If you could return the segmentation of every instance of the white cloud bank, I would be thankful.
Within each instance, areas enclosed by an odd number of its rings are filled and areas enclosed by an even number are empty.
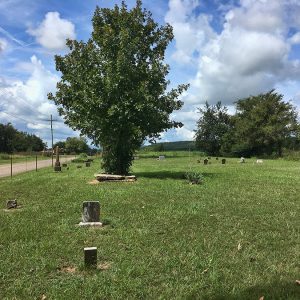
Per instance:
[[[8,44],[7,43],[5,39],[0,38],[0,53],[5,51],[7,47]]]
[[[66,48],[66,39],[75,39],[76,37],[75,31],[75,27],[73,23],[65,19],[60,18],[60,14],[57,12],[48,12],[45,16],[45,18],[40,25],[36,28],[31,28],[26,31],[31,35],[35,37],[37,42],[47,49],[52,50],[61,50]]]
[[[55,92],[56,84],[60,78],[57,75],[50,72],[45,68],[40,60],[38,60],[36,56],[32,56],[30,62],[31,68],[30,66],[31,73],[29,77],[26,81],[12,81],[6,80],[0,77],[0,114],[1,122],[13,122],[13,124],[17,124],[17,128],[23,128],[23,130],[32,132],[40,137],[50,145],[50,122],[41,121],[49,119],[51,113],[58,122],[54,122],[54,126],[55,140],[60,140],[64,139],[68,136],[73,136],[74,132],[70,128],[63,124],[62,119],[58,116],[57,109],[54,103],[50,102],[47,98],[47,93],[51,92]]]
[[[169,0],[169,10],[166,15],[165,20],[173,26],[176,45],[176,49],[172,57],[178,63],[192,63],[197,69],[196,75],[190,79],[191,87],[185,99],[184,111],[192,113],[184,119],[185,127],[180,131],[189,130],[188,137],[196,127],[195,118],[199,118],[194,107],[202,105],[206,100],[211,104],[221,100],[223,104],[230,105],[237,99],[267,91],[286,82],[292,81],[297,83],[298,91],[300,90],[300,61],[296,59],[290,60],[293,45],[300,43],[300,22],[298,17],[300,13],[300,2],[291,0],[241,0],[239,6],[226,8],[221,32],[216,32],[211,25],[212,15],[198,13],[201,3],[197,0]],[[289,34],[291,29],[296,31],[293,35]],[[295,93],[293,98],[296,105],[297,98]],[[178,116],[184,113],[178,112]]]

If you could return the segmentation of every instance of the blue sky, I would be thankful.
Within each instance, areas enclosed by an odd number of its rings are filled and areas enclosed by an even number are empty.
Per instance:
[[[284,99],[293,103],[300,110],[300,0],[234,0],[230,1],[210,0],[145,0],[142,5],[152,12],[155,20],[161,24],[168,22],[173,26],[175,38],[168,48],[166,58],[171,70],[169,76],[172,88],[181,83],[190,83],[190,89],[181,97],[185,104],[181,110],[173,113],[171,117],[184,123],[183,128],[162,133],[162,141],[192,140],[198,117],[197,110],[206,101],[212,104],[220,101],[234,111],[233,102],[240,98],[268,91],[274,88],[284,95]],[[50,145],[50,131],[48,119],[52,113],[55,119],[54,128],[55,141],[67,139],[66,137],[80,135],[66,126],[58,115],[55,105],[47,99],[47,92],[55,92],[55,86],[61,75],[55,70],[54,55],[66,53],[65,38],[87,40],[92,30],[91,19],[96,6],[105,7],[112,7],[122,1],[96,0],[83,1],[79,0],[0,0],[0,123],[10,122],[18,129],[36,134]],[[131,0],[126,2],[130,8],[136,3]]]

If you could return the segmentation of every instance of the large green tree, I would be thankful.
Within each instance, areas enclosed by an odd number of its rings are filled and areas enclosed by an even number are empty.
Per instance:
[[[230,128],[230,116],[226,106],[222,106],[221,101],[214,105],[209,105],[207,101],[203,108],[199,108],[200,117],[197,123],[197,129],[195,135],[196,148],[200,150],[205,152],[210,155],[219,155],[222,144],[223,138]]]
[[[88,153],[90,149],[85,138],[81,137],[80,138],[74,137],[69,137],[66,139],[65,146],[65,152],[70,154],[71,153]]]
[[[40,138],[33,134],[30,134],[25,132],[19,131],[13,127],[12,123],[2,124],[0,122],[0,152],[8,152],[8,153],[16,151],[18,152],[27,151],[42,151],[45,147],[45,143]]]
[[[233,150],[236,152],[245,153],[249,155],[259,155],[264,154],[269,155],[274,153],[280,157],[282,154],[282,149],[287,139],[297,135],[297,131],[299,127],[297,120],[297,113],[295,108],[291,103],[283,101],[283,95],[277,93],[273,90],[266,93],[238,100],[236,103],[237,112],[234,118],[233,143]]]
[[[168,24],[160,27],[153,19],[150,12],[142,9],[142,2],[138,0],[135,7],[129,11],[124,1],[120,6],[116,6],[112,9],[97,7],[92,20],[93,26],[92,36],[87,42],[71,40],[66,41],[70,51],[66,56],[55,56],[56,67],[62,74],[61,80],[58,84],[56,95],[49,94],[49,99],[53,100],[59,107],[59,113],[64,117],[66,124],[92,139],[94,143],[103,147],[103,166],[106,172],[110,173],[127,174],[132,163],[134,151],[139,148],[145,139],[153,140],[159,137],[159,133],[169,128],[183,126],[180,122],[172,121],[169,116],[173,111],[181,108],[183,103],[177,99],[183,91],[187,89],[187,85],[181,85],[174,89],[167,91],[169,82],[166,78],[170,68],[164,61],[166,47],[173,38],[172,27]]]

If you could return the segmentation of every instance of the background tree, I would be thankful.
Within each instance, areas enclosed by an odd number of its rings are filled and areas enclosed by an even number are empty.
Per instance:
[[[82,153],[89,153],[90,148],[89,147],[85,138],[81,137],[80,138],[74,137],[69,137],[66,139],[65,146],[65,152],[69,154],[72,153],[77,153],[75,154]]]
[[[65,152],[66,144],[66,142],[64,141],[60,141],[56,142],[53,146],[53,150],[54,149],[58,146],[60,150],[60,152]]]
[[[123,1],[120,7],[116,5],[113,9],[101,8],[97,7],[92,20],[93,26],[92,37],[86,42],[71,40],[66,41],[71,51],[66,56],[55,56],[56,67],[62,74],[61,80],[58,84],[56,95],[49,94],[49,99],[54,100],[55,104],[59,106],[59,112],[64,118],[67,124],[93,140],[95,144],[103,146],[103,167],[107,173],[127,174],[133,159],[134,151],[138,149],[145,139],[153,140],[159,137],[159,133],[169,128],[182,126],[181,123],[170,120],[169,116],[173,111],[181,108],[183,103],[177,99],[183,91],[187,89],[187,85],[181,85],[177,88],[166,92],[169,83],[166,77],[169,71],[169,66],[163,63],[166,47],[173,38],[172,27],[168,24],[160,27],[152,18],[150,12],[142,9],[142,2],[138,0],[135,7],[129,11]]]
[[[6,123],[8,124],[0,124],[0,152],[10,153],[14,151],[14,149],[13,142],[17,131],[16,130],[12,125],[11,123]]]
[[[35,135],[24,132],[19,131],[13,127],[14,126],[10,123],[6,124],[0,124],[0,152],[10,153],[15,151],[19,152],[30,151],[41,151],[44,149],[45,145],[41,138],[40,138]]]
[[[210,155],[219,155],[222,144],[222,140],[225,134],[229,131],[230,127],[230,117],[228,113],[226,106],[222,106],[221,102],[219,102],[215,105],[210,105],[206,101],[204,108],[199,108],[200,117],[197,123],[197,129],[195,135],[196,148],[200,150],[205,152]]]
[[[263,154],[270,155],[275,152],[278,156],[282,156],[282,149],[285,142],[290,138],[297,135],[298,126],[296,109],[290,103],[282,101],[283,95],[277,93],[273,90],[266,93],[238,100],[236,103],[237,113],[234,119],[234,133],[235,141],[233,151],[240,152],[241,154],[246,153],[249,155],[259,155]]]

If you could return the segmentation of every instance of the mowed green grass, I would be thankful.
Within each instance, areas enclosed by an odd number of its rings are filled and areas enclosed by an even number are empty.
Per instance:
[[[238,159],[228,159],[226,166],[212,158],[210,165],[197,164],[197,157],[189,157],[188,152],[186,157],[169,157],[163,161],[147,158],[134,161],[132,171],[138,178],[137,183],[102,183],[98,185],[87,184],[100,168],[100,162],[94,162],[90,168],[77,169],[74,164],[61,173],[55,173],[49,168],[0,180],[0,203],[3,209],[7,199],[17,199],[23,208],[10,212],[0,210],[0,299],[40,299],[45,295],[49,299],[260,299],[300,299],[300,286],[294,282],[300,279],[299,259],[300,249],[299,229],[300,177],[300,163],[281,160],[265,160],[262,165],[256,165],[252,159],[243,164],[237,163]],[[75,225],[81,220],[82,202],[87,200],[99,200],[101,204],[101,218],[106,225],[102,228],[81,228]],[[99,270],[85,270],[83,264],[83,247],[97,246]],[[182,175],[190,169],[204,173],[205,180],[203,185],[188,185]],[[68,267],[73,268],[68,272],[64,270]]]

